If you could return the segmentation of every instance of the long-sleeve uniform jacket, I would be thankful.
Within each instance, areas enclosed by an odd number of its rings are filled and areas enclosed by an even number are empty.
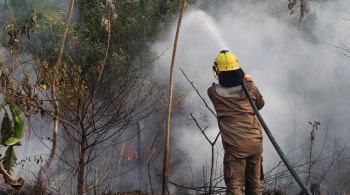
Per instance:
[[[223,146],[226,151],[231,153],[238,158],[244,158],[254,153],[257,147],[262,147],[262,130],[260,124],[255,116],[255,114],[241,86],[229,87],[230,88],[222,87],[221,85],[212,83],[214,84],[208,89],[208,94],[216,110],[219,127],[222,137]],[[252,81],[247,81],[246,83],[249,92],[256,104],[259,110],[264,106],[264,101],[258,89]]]

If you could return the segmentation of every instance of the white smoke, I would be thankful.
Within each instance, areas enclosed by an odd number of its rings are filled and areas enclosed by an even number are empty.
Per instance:
[[[310,126],[307,122],[315,120],[321,121],[321,132],[325,130],[326,122],[330,120],[329,129],[342,145],[350,135],[348,130],[350,110],[348,103],[350,96],[350,88],[348,84],[350,73],[350,59],[344,55],[344,51],[330,45],[345,46],[350,46],[350,21],[345,20],[349,17],[350,5],[347,0],[327,1],[310,1],[308,14],[302,22],[300,30],[298,23],[298,12],[291,16],[286,1],[249,1],[232,1],[220,6],[224,9],[214,9],[206,12],[195,8],[187,11],[180,34],[180,38],[176,60],[176,67],[182,68],[198,88],[201,93],[211,105],[206,90],[214,80],[211,66],[217,53],[223,49],[229,49],[237,55],[241,66],[245,72],[252,75],[256,84],[264,97],[266,104],[261,112],[277,141],[286,152],[305,141],[310,133]],[[209,160],[210,152],[210,146],[195,126],[188,126],[178,123],[174,127],[174,136],[178,136],[177,145],[183,150],[187,152],[194,168],[198,170]],[[176,84],[185,88],[189,92],[186,96],[185,103],[188,112],[193,112],[198,116],[208,116],[207,120],[202,123],[203,127],[209,125],[207,132],[213,140],[218,132],[217,122],[206,109],[200,99],[180,72],[175,67],[175,80]],[[168,51],[157,63],[154,70],[156,78],[166,84],[169,73],[171,51]],[[174,22],[166,39],[154,43],[152,49],[155,53],[159,53],[173,43],[176,22]],[[264,140],[264,164],[268,167],[275,159],[277,155],[266,136]]]

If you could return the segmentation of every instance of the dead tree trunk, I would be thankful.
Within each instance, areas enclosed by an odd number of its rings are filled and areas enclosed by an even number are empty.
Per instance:
[[[311,193],[314,195],[321,195],[321,186],[318,182],[317,184],[311,184]]]
[[[80,144],[79,157],[78,169],[77,182],[77,187],[78,193],[79,195],[83,195],[84,191],[84,187],[85,163],[86,145],[86,137],[83,133]]]
[[[141,190],[143,182],[142,165],[142,158],[143,160],[141,145],[141,125],[139,121],[137,124],[137,163],[138,169],[137,173],[139,182],[138,184],[139,184],[138,190],[139,189]]]

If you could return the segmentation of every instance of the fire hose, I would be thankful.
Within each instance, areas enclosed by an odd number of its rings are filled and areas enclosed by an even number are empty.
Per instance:
[[[278,154],[286,166],[288,170],[294,178],[295,180],[303,191],[305,193],[308,195],[312,195],[312,194],[309,190],[302,182],[300,178],[296,172],[290,164],[288,160],[284,154],[282,150],[276,141],[274,137],[266,124],[264,120],[260,114],[258,109],[256,106],[254,101],[250,95],[247,89],[247,87],[245,82],[243,79],[242,86],[242,87],[246,95],[248,100],[256,115],[256,116],[264,130],[271,142]]]

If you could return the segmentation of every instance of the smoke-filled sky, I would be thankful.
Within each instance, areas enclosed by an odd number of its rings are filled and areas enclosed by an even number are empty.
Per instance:
[[[194,7],[188,9],[184,18],[179,41],[175,72],[175,83],[186,91],[185,105],[189,112],[194,112],[198,117],[204,114],[208,116],[208,121],[202,121],[202,126],[209,125],[208,133],[213,137],[217,134],[218,130],[216,119],[212,117],[194,91],[178,69],[182,67],[210,104],[206,89],[215,81],[211,67],[217,53],[223,49],[228,49],[235,53],[243,70],[247,73],[252,75],[256,84],[264,97],[266,104],[261,113],[279,143],[286,152],[306,140],[311,128],[307,121],[321,121],[321,127],[318,134],[322,136],[327,122],[331,135],[338,137],[339,143],[344,144],[350,136],[349,129],[350,107],[348,103],[350,96],[350,58],[345,56],[343,50],[332,46],[350,47],[350,21],[345,19],[350,17],[350,5],[348,0],[322,1],[309,1],[309,11],[303,21],[299,32],[298,19],[298,10],[292,16],[287,7],[288,1],[247,1],[231,1],[209,10],[204,11]],[[210,152],[210,146],[199,132],[195,126],[176,121],[173,125],[173,135],[177,137],[177,142],[173,143],[188,153],[188,157],[192,162],[192,166],[199,169],[209,160]],[[159,59],[154,68],[155,78],[166,84],[169,72],[171,49]],[[173,44],[176,20],[170,27],[170,32],[168,37],[153,44],[152,49],[156,55]],[[269,165],[275,160],[276,155],[266,135],[264,141],[264,164]]]

